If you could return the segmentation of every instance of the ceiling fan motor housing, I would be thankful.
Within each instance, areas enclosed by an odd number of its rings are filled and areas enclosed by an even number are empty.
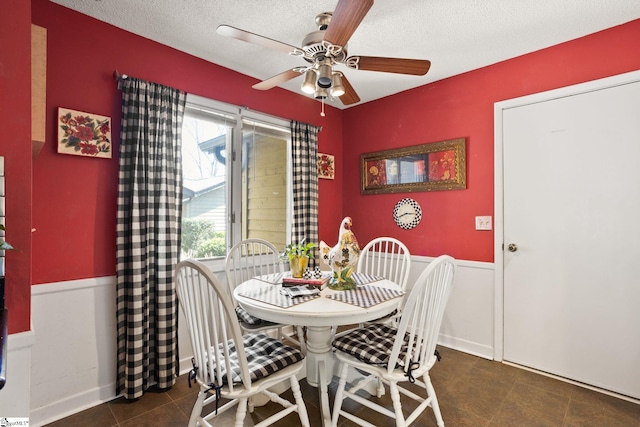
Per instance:
[[[314,31],[306,35],[302,43],[302,48],[305,52],[305,60],[311,63],[315,63],[318,61],[322,61],[326,58],[330,58],[332,62],[343,62],[347,56],[346,45],[341,47],[341,49],[333,49],[328,52],[327,45],[324,41],[326,30],[331,20],[332,14],[331,12],[325,12],[316,16],[315,21],[319,28],[317,31]]]

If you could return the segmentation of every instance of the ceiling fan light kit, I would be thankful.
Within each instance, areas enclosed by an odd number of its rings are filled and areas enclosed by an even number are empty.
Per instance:
[[[318,74],[317,83],[319,87],[327,89],[331,87],[332,79],[332,74],[333,70],[328,60],[325,59],[318,67]]]
[[[325,99],[328,97],[329,93],[327,89],[328,88],[323,88],[318,86],[315,91],[314,94],[314,98],[319,99]]]
[[[332,82],[330,92],[332,96],[337,97],[344,95],[345,91],[345,89],[342,83],[342,74],[339,72],[333,72],[332,77]]]
[[[316,89],[316,81],[317,77],[316,72],[312,69],[310,69],[305,72],[304,80],[301,89],[302,91],[308,94],[313,94]]]
[[[300,88],[304,93],[311,94],[317,99],[325,100],[329,95],[339,98],[343,105],[356,104],[361,101],[355,90],[343,73],[333,68],[337,66],[344,66],[351,69],[385,72],[414,75],[423,75],[427,73],[431,64],[429,60],[359,56],[347,57],[347,43],[373,4],[373,0],[339,0],[334,12],[324,12],[317,15],[315,19],[318,30],[309,33],[304,37],[301,48],[227,25],[220,25],[216,30],[218,34],[301,57],[311,65],[293,68],[254,85],[253,89],[268,90],[303,74],[305,78]]]

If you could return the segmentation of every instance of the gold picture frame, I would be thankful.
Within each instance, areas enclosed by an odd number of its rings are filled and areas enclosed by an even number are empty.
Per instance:
[[[375,194],[451,190],[466,189],[466,138],[461,138],[370,153],[361,154],[361,194]]]

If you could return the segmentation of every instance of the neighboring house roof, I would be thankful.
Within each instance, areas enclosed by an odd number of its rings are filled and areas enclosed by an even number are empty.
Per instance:
[[[215,177],[211,177],[194,180],[192,179],[184,179],[183,184],[183,202],[202,195],[215,189],[223,187],[226,181],[226,176],[217,176]]]
[[[205,141],[199,142],[198,145],[203,152],[212,153],[214,148],[226,145],[226,134],[223,134]]]
[[[198,143],[199,149],[206,153],[214,154],[218,162],[222,164],[226,164],[226,155],[223,155],[223,151],[225,151],[226,145],[226,136],[227,135],[223,134],[208,140]]]

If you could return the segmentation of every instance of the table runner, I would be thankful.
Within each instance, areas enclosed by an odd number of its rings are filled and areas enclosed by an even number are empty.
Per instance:
[[[302,297],[291,298],[280,293],[281,286],[271,286],[269,287],[264,287],[238,292],[239,295],[283,308],[288,308],[319,297],[319,295],[301,296]]]
[[[385,301],[402,296],[405,292],[400,290],[396,290],[375,286],[363,285],[356,289],[337,292],[326,296],[328,298],[358,306],[363,308],[367,308]]]

